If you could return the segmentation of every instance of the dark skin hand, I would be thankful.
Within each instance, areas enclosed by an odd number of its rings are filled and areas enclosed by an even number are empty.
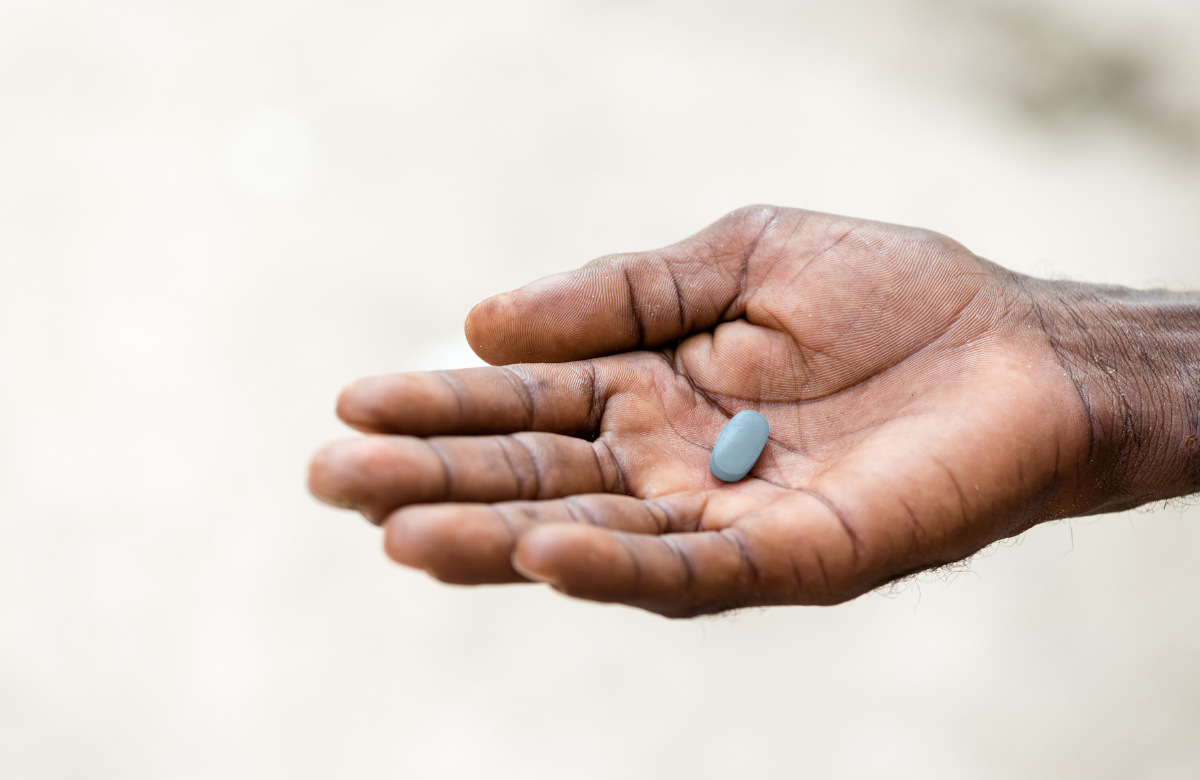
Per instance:
[[[629,604],[670,616],[688,616],[748,606],[839,603],[906,575],[955,561],[1046,520],[1112,511],[1195,491],[1200,481],[1196,376],[1200,320],[1195,296],[1043,281],[1009,272],[934,232],[796,210],[757,207],[739,210],[681,243],[653,252],[613,256],[483,301],[467,317],[468,342],[492,367],[378,377],[355,382],[339,397],[338,415],[367,436],[330,444],[313,459],[309,478],[313,493],[331,504],[355,508],[385,527],[385,548],[392,559],[456,584],[542,581],[574,597]],[[725,423],[743,408],[760,411],[770,422],[769,444],[748,477],[732,485],[718,480],[707,469],[712,445]]]

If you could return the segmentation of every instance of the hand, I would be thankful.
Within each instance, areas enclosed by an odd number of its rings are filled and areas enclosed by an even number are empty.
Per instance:
[[[675,617],[756,605],[837,603],[911,573],[956,561],[1044,520],[1120,508],[1184,489],[1179,481],[1153,485],[1127,464],[1137,457],[1117,420],[1120,402],[1080,313],[1103,296],[1094,289],[1035,280],[1006,271],[933,232],[793,210],[754,208],[738,211],[678,245],[647,253],[614,256],[486,300],[471,311],[465,328],[472,347],[494,367],[363,379],[343,392],[337,410],[343,421],[371,435],[330,445],[314,458],[309,479],[314,494],[331,503],[357,508],[385,527],[385,549],[394,560],[457,584],[542,581],[574,597],[630,604]],[[712,445],[729,417],[749,407],[770,420],[770,441],[749,477],[735,484],[720,483],[707,469]],[[1135,428],[1152,409],[1134,408]]]

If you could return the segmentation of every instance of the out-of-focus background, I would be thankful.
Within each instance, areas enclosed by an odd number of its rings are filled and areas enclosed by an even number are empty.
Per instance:
[[[463,316],[482,297],[605,254],[671,244],[738,206],[764,201],[918,225],[950,234],[981,254],[1023,272],[1137,286],[1200,287],[1200,5],[1190,0],[494,1],[374,2],[5,0],[0,6],[0,778],[26,779],[357,778],[1194,778],[1200,775],[1200,514],[1177,507],[1042,526],[974,560],[968,573],[925,580],[837,607],[776,609],[684,622],[567,599],[541,587],[461,589],[386,562],[375,527],[314,502],[303,488],[307,457],[326,439],[347,434],[331,411],[339,387],[359,375],[477,363],[460,336]]]

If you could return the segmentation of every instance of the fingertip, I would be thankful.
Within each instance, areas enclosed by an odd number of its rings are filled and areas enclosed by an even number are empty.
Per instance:
[[[483,584],[519,581],[523,578],[514,573],[509,563],[512,539],[508,530],[488,506],[468,504],[445,504],[405,507],[395,512],[384,521],[384,549],[389,558],[402,565],[423,570],[441,581],[456,584]]]
[[[395,512],[383,521],[384,532],[383,543],[385,554],[396,563],[412,568],[425,569],[424,563],[429,557],[428,543],[430,539],[428,518],[423,518],[419,508],[406,508]]]
[[[531,580],[546,583],[556,587],[555,575],[556,546],[554,533],[543,533],[556,530],[543,525],[543,527],[530,529],[519,539],[512,552],[511,561],[514,570]]]
[[[372,524],[379,525],[388,510],[388,497],[379,495],[372,486],[381,472],[388,468],[386,448],[384,442],[368,438],[347,438],[329,443],[317,451],[310,462],[308,474],[308,488],[317,499],[332,506],[360,511]]]
[[[512,566],[518,572],[532,580],[544,582],[559,590],[574,596],[604,599],[614,583],[623,581],[630,573],[623,570],[628,567],[629,559],[617,535],[608,531],[590,526],[569,524],[552,524],[534,528],[520,537],[512,556]]]
[[[310,493],[316,498],[326,504],[341,507],[347,507],[346,503],[338,498],[335,488],[338,483],[338,461],[336,452],[341,442],[334,442],[325,445],[315,452],[309,463],[307,475],[307,486]]]
[[[379,396],[382,385],[380,376],[355,380],[341,390],[336,401],[336,414],[345,424],[359,431],[371,433],[380,431],[383,412],[379,402]]]
[[[514,293],[506,292],[491,296],[477,304],[470,310],[464,324],[464,330],[467,341],[476,355],[489,364],[497,366],[520,362],[520,358],[514,355],[512,335],[514,318],[519,315],[519,306],[515,299]]]

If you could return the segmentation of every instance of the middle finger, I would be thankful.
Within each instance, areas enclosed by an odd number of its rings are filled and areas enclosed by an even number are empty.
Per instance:
[[[310,468],[309,486],[314,494],[330,504],[357,508],[376,524],[397,508],[412,504],[447,502],[489,502],[550,499],[584,493],[624,493],[624,485],[619,465],[604,440],[592,442],[560,434],[525,432],[500,436],[451,437],[371,436],[331,443],[316,455]]]

